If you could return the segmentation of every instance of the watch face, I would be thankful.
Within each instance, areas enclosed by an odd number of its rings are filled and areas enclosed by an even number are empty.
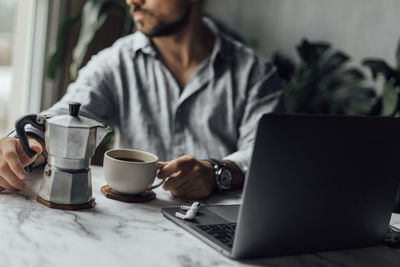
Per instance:
[[[222,173],[220,175],[220,185],[222,189],[227,190],[231,188],[232,176],[231,172],[227,169],[223,169]]]

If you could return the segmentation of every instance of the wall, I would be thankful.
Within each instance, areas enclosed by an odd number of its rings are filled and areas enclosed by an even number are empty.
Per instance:
[[[335,47],[345,51],[357,61],[366,57],[383,57],[393,64],[397,43],[400,38],[400,0],[394,0],[208,0],[205,5],[206,12],[222,21],[251,43],[255,43],[258,50],[263,54],[268,57],[275,51],[279,50],[291,56],[295,55],[294,47],[304,37],[314,40],[326,40],[332,42]]]

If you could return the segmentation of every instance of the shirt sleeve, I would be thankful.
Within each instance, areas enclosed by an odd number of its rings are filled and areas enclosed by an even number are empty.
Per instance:
[[[112,50],[108,48],[92,58],[87,65],[80,70],[77,80],[70,84],[66,93],[61,100],[45,111],[40,113],[46,116],[51,117],[69,113],[69,102],[77,102],[81,104],[80,113],[81,116],[87,117],[103,123],[109,126],[116,126],[118,123],[117,109],[115,103],[115,97],[112,88],[116,88],[112,84],[114,80],[112,72],[117,67],[113,67],[113,58]],[[29,125],[26,125],[26,132],[33,134],[44,139],[44,133]],[[15,131],[8,135],[12,137],[17,137]]]
[[[248,94],[243,116],[239,128],[238,150],[235,152],[225,157],[224,160],[228,160],[234,162],[241,170],[245,175],[248,171],[253,149],[257,125],[262,114],[275,112],[277,108],[282,94],[282,84],[275,68],[270,67],[271,71],[266,75],[258,80],[250,89]]]
[[[113,58],[115,57],[112,53],[111,49],[105,49],[97,55],[93,57],[90,61],[79,73],[77,80],[71,84],[63,98],[49,109],[42,112],[42,114],[49,116],[64,114],[68,114],[68,103],[73,102],[77,102],[81,104],[80,115],[96,120],[110,126],[116,126],[118,122],[117,110],[115,102],[115,92],[111,89],[116,87],[113,84],[114,81],[113,72],[117,67],[113,66]]]

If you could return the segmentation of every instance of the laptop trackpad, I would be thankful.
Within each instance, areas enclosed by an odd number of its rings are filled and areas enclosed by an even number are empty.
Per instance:
[[[237,222],[238,213],[239,211],[240,205],[225,205],[223,206],[212,206],[206,207],[206,209],[224,219],[231,223],[233,223]]]

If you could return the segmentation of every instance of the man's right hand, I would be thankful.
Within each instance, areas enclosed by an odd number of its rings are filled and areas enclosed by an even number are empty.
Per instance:
[[[38,141],[33,138],[29,138],[29,144],[31,148],[36,152],[35,156],[31,158],[26,154],[19,140],[14,138],[8,137],[0,138],[0,192],[6,190],[15,191],[19,191],[25,189],[26,183],[23,181],[26,177],[26,172],[24,167],[28,166],[34,162],[38,156],[42,151],[42,145]]]

